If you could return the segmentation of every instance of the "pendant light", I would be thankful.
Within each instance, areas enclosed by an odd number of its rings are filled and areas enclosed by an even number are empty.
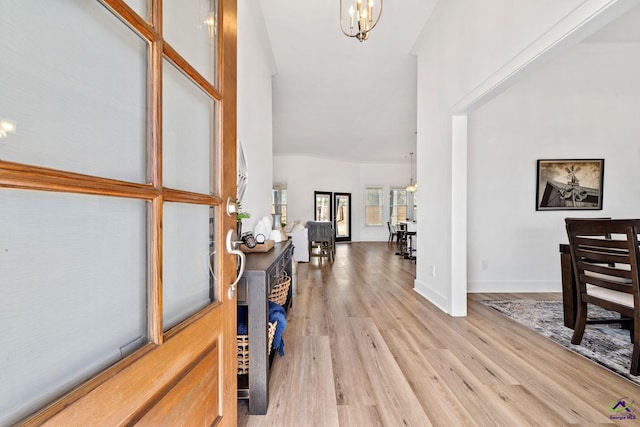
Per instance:
[[[411,171],[410,176],[410,182],[408,186],[406,187],[406,191],[412,193],[417,191],[417,182],[414,183],[413,176],[413,152],[411,152],[410,155],[411,158],[410,163],[410,167]]]

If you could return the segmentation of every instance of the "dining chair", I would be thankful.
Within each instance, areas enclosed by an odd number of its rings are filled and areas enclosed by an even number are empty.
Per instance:
[[[630,373],[638,376],[640,365],[640,347],[639,286],[640,253],[638,238],[640,231],[640,219],[583,219],[567,218],[565,220],[577,289],[577,306],[576,323],[571,342],[576,345],[581,343],[584,334],[588,316],[588,304],[593,304],[620,313],[623,317],[621,321],[628,322],[633,344]]]
[[[309,254],[310,257],[327,257],[332,263],[335,257],[335,230],[331,222],[323,221],[307,221]],[[317,253],[314,249],[318,249]]]
[[[396,238],[397,240],[398,234],[395,226],[390,223],[390,221],[387,221],[388,231],[389,231],[388,242],[391,243],[395,240],[393,239]]]

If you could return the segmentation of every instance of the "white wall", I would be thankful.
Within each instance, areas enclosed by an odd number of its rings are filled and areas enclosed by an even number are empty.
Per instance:
[[[314,191],[344,192],[352,194],[352,241],[386,241],[388,237],[388,230],[386,224],[388,217],[388,191],[391,186],[403,187],[407,185],[410,173],[409,164],[397,163],[359,163],[343,161],[335,159],[298,155],[274,155],[273,159],[274,181],[287,183],[287,204],[288,220],[312,220],[314,216]],[[383,227],[365,227],[364,222],[364,189],[369,186],[382,186],[384,192]]]
[[[237,135],[244,148],[248,166],[248,184],[242,203],[242,209],[252,215],[247,226],[252,228],[255,221],[271,213],[271,192],[273,180],[272,161],[272,76],[275,72],[275,65],[269,40],[264,24],[263,16],[258,3],[241,1],[238,5],[238,48],[237,93],[238,97],[237,114]]]
[[[575,42],[581,26],[594,23],[609,10],[627,2],[600,0],[575,0],[559,2],[552,0],[522,1],[515,3],[510,0],[488,0],[481,2],[470,2],[462,0],[446,0],[438,3],[415,48],[418,59],[418,141],[417,146],[418,180],[421,184],[418,206],[418,236],[429,236],[421,243],[418,255],[415,289],[445,311],[454,315],[466,315],[466,242],[462,239],[453,240],[466,226],[467,209],[454,209],[453,200],[462,198],[460,194],[452,194],[452,183],[466,176],[466,156],[452,153],[452,114],[466,113],[479,102],[487,100],[533,63],[553,52]],[[451,279],[454,271],[456,280]]]
[[[497,292],[560,291],[560,272],[558,244],[567,242],[563,219],[568,216],[581,217],[605,216],[618,217],[637,217],[640,210],[640,186],[632,184],[640,181],[640,122],[637,117],[640,106],[640,44],[580,44],[469,115],[468,222],[468,279],[470,292]],[[603,211],[535,211],[536,159],[605,158]]]

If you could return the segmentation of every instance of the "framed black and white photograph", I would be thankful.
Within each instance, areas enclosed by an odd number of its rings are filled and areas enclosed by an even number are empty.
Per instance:
[[[559,159],[555,160],[537,160],[537,169],[536,210],[602,210],[602,205],[604,166],[604,159]]]

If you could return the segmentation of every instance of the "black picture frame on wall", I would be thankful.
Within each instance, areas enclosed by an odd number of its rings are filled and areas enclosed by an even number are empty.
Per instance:
[[[602,210],[604,166],[604,159],[539,159],[537,163],[536,211],[567,210]]]

